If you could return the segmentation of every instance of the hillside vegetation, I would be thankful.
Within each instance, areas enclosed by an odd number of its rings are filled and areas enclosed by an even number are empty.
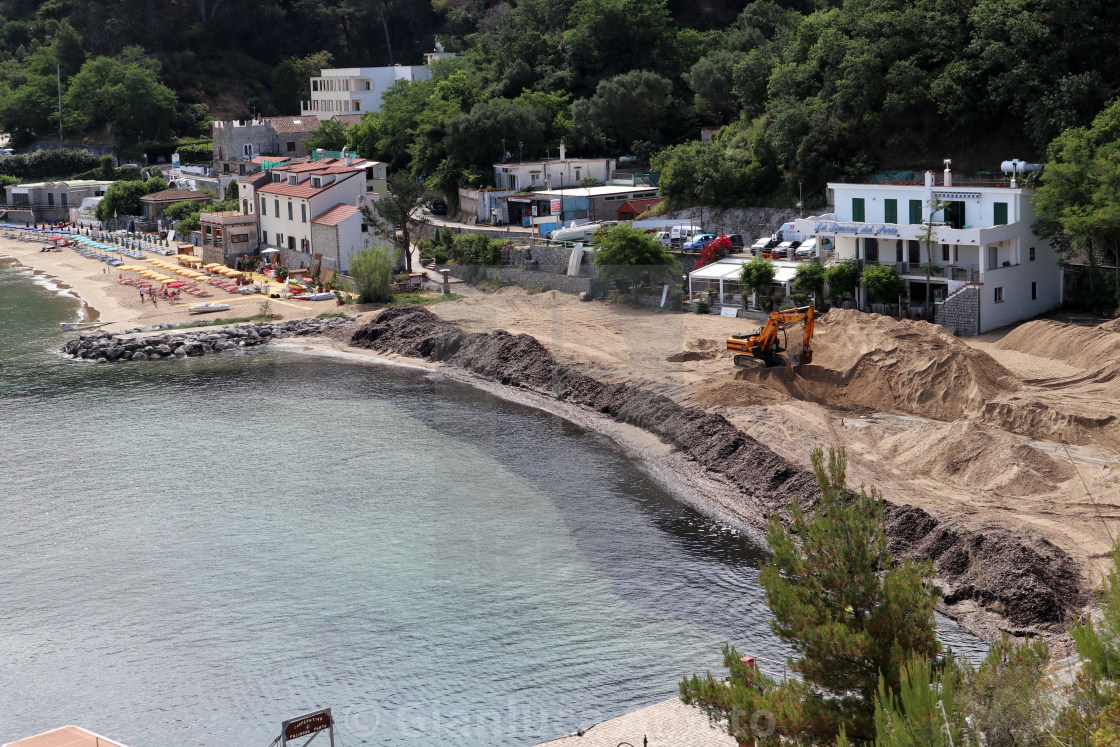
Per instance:
[[[677,0],[439,0],[426,2],[334,0],[169,0],[165,3],[56,0],[0,2],[0,127],[21,143],[58,133],[56,71],[62,75],[64,131],[128,145],[178,135],[205,134],[207,115],[291,114],[306,95],[307,78],[324,65],[416,64],[437,39],[463,57],[437,65],[433,80],[396,86],[380,114],[370,114],[346,135],[360,153],[427,176],[444,189],[487,181],[494,160],[555,154],[561,137],[572,155],[634,155],[664,172],[664,190],[673,200],[724,203],[788,200],[802,183],[807,195],[831,178],[859,176],[877,168],[928,168],[951,156],[957,168],[994,170],[1005,157],[1040,158],[1051,140],[1069,127],[1089,125],[1120,85],[1120,6],[1108,0],[784,0],[688,2]],[[698,144],[701,126],[724,126],[711,145]]]

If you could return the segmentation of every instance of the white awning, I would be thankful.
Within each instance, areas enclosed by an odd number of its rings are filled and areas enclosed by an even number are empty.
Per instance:
[[[699,280],[733,280],[737,279],[745,260],[722,260],[702,267],[689,273],[690,279]]]

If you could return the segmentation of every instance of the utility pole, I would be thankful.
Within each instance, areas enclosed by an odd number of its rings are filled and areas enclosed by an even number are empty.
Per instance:
[[[58,92],[59,124],[59,142],[63,143],[62,101],[61,92],[61,86],[60,63],[56,63],[56,76]]]

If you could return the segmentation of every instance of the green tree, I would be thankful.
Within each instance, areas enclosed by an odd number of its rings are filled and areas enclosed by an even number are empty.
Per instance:
[[[290,57],[283,60],[274,68],[270,76],[270,86],[278,114],[299,113],[302,102],[310,99],[310,78],[319,76],[322,69],[333,67],[333,57],[330,52],[323,50],[300,58]]]
[[[131,215],[139,215],[141,211],[140,197],[167,189],[169,185],[161,178],[155,177],[147,180],[137,181],[117,181],[110,185],[101,201],[97,204],[96,213],[99,220],[106,221],[118,216]]]
[[[962,673],[952,660],[945,662],[943,667],[937,667],[921,657],[912,657],[904,663],[900,673],[899,691],[895,692],[887,688],[885,681],[881,677],[875,705],[875,747],[955,747],[963,744],[961,736],[966,723],[958,710],[958,694]],[[842,734],[837,747],[847,744],[846,735]]]
[[[504,141],[507,148],[512,148],[528,158],[543,152],[550,123],[548,112],[534,109],[511,100],[499,98],[478,103],[468,112],[461,113],[447,120],[443,144],[447,152],[456,154],[457,159],[480,169],[490,167],[503,158],[502,146]]]
[[[360,303],[383,303],[391,300],[393,293],[392,277],[397,265],[397,251],[390,247],[381,246],[364,249],[353,256],[349,262],[348,273],[353,280],[358,293]]]
[[[853,294],[858,286],[860,278],[860,268],[854,260],[845,260],[835,263],[826,269],[826,280],[830,290],[830,296],[833,300],[838,299],[846,294]]]
[[[348,139],[346,129],[340,121],[335,119],[322,120],[320,126],[315,130],[311,132],[305,143],[309,153],[318,149],[329,151],[340,151],[347,146]]]
[[[742,107],[735,90],[734,74],[736,65],[741,59],[742,55],[731,50],[723,49],[711,52],[695,63],[686,75],[684,79],[694,93],[696,106],[700,114],[706,121],[716,124],[726,124],[738,116]]]
[[[682,700],[731,719],[728,729],[740,741],[753,741],[742,715],[766,709],[774,713],[775,739],[792,739],[800,743],[832,742],[842,730],[853,741],[873,740],[875,705],[881,679],[884,692],[900,692],[902,664],[909,659],[931,661],[940,651],[932,612],[938,595],[929,582],[933,572],[929,563],[895,562],[888,551],[882,499],[876,488],[849,491],[846,484],[846,458],[843,451],[831,450],[826,464],[823,451],[817,448],[810,459],[822,496],[809,516],[796,498],[791,502],[788,525],[775,515],[769,519],[766,537],[774,554],[764,562],[760,577],[773,616],[770,627],[797,652],[788,665],[803,678],[779,684],[757,677],[734,663],[729,684],[695,676],[681,683]],[[735,653],[731,648],[724,660],[729,664]]]
[[[233,180],[227,185],[225,193],[225,201],[234,203],[236,205],[239,198],[239,188],[237,180]]]
[[[818,262],[812,261],[797,265],[793,285],[795,289],[808,291],[813,293],[817,304],[821,303],[823,299],[823,288],[827,281],[826,277],[827,273],[826,268]]]
[[[633,227],[631,223],[614,225],[596,232],[593,242],[596,251],[595,262],[601,269],[601,277],[622,282],[636,287],[644,283],[652,284],[679,277],[681,272],[680,264],[653,236]]]
[[[412,240],[419,237],[421,228],[429,222],[421,209],[431,195],[418,180],[404,172],[397,172],[389,176],[387,182],[388,193],[375,202],[372,209],[367,206],[362,208],[363,215],[367,224],[375,226],[390,243],[403,255],[406,271],[412,272]]]
[[[158,63],[144,56],[139,48],[129,48],[121,58],[101,57],[86,62],[72,80],[64,98],[70,128],[86,132],[105,126],[118,144],[127,145],[146,139],[154,140],[168,137],[176,114],[176,94],[160,83],[158,77]]]
[[[636,142],[662,143],[662,130],[667,127],[673,105],[671,81],[661,76],[644,70],[634,70],[600,82],[590,100],[578,100],[572,104],[573,135],[576,139],[576,145],[589,149],[608,147],[628,149]]]
[[[961,711],[969,720],[978,741],[991,747],[1012,747],[1046,743],[1054,710],[1045,690],[1044,680],[1050,651],[1043,639],[1013,642],[1006,633],[989,650],[987,657],[977,670],[966,666],[961,701]]]
[[[772,260],[761,257],[756,257],[742,266],[739,276],[740,283],[747,288],[754,294],[769,290],[776,275],[776,267]]]
[[[861,274],[861,278],[871,296],[883,303],[894,303],[905,294],[905,286],[894,265],[870,264],[865,267]]]

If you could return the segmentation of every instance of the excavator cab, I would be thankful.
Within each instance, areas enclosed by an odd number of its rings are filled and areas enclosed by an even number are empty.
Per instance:
[[[814,331],[814,306],[801,307],[772,312],[763,328],[754,334],[735,335],[727,339],[727,349],[735,353],[734,362],[736,366],[752,368],[788,366],[798,366],[812,361],[811,341]],[[793,349],[789,343],[788,327],[802,325],[800,340],[795,333]]]

